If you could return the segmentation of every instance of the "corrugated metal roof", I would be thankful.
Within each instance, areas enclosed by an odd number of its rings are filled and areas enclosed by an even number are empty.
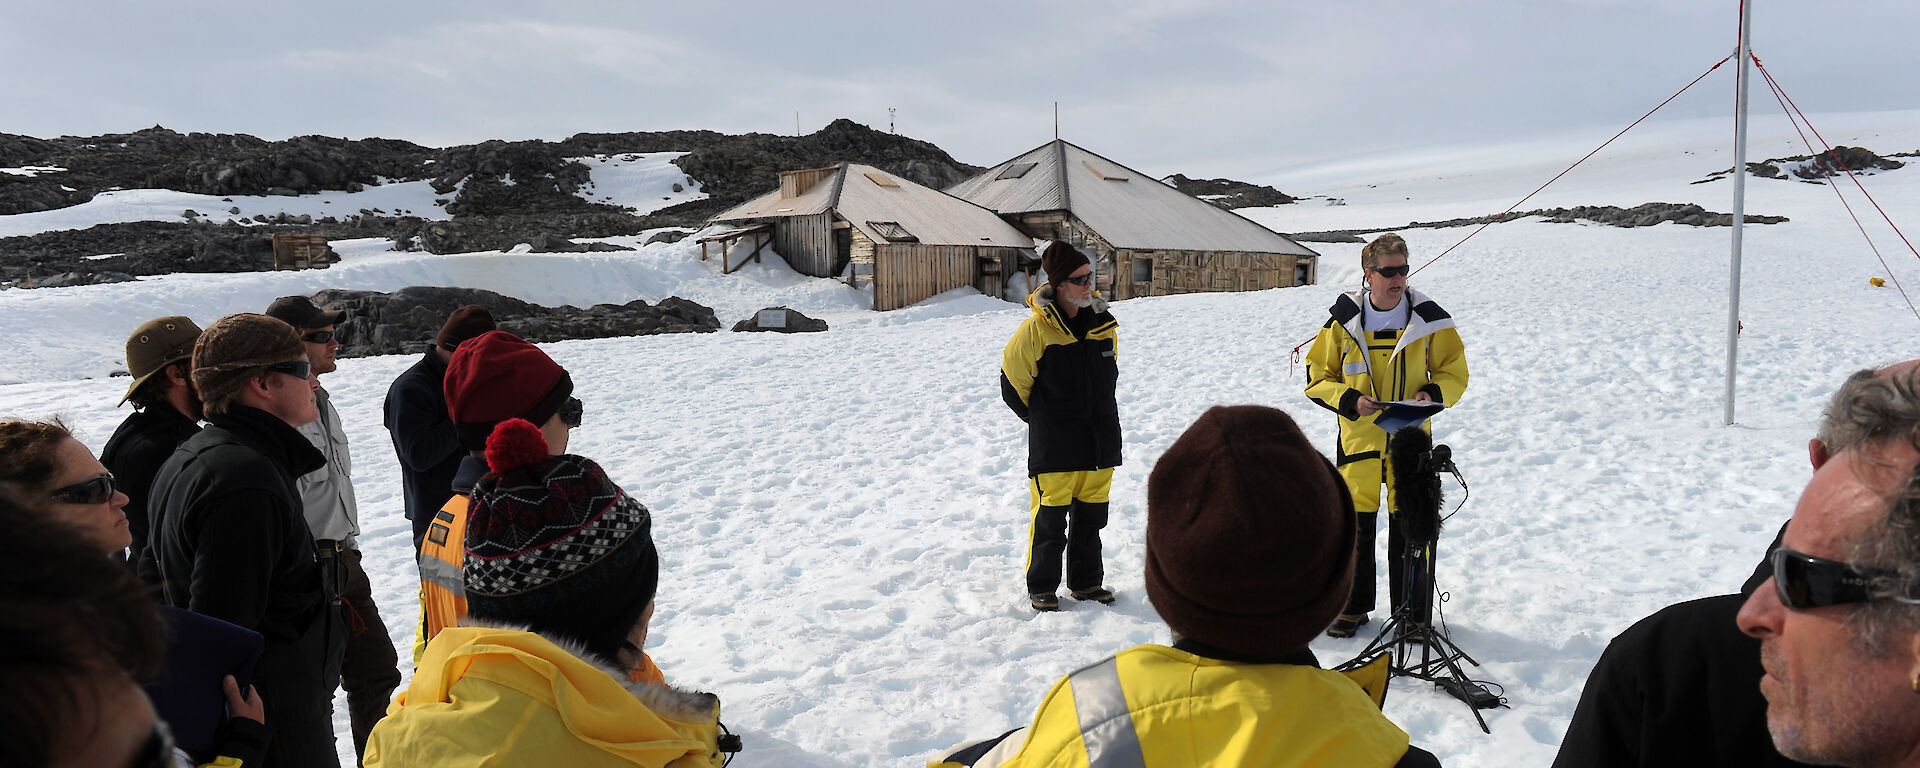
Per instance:
[[[1148,176],[1062,140],[1056,140],[996,166],[951,188],[949,193],[1007,214],[1067,209],[1115,248],[1254,252],[1311,256],[1317,253],[1253,221],[1193,197]],[[1032,162],[1037,166],[1018,178],[999,178],[1010,165]]]
[[[834,175],[828,175],[813,184],[796,197],[781,199],[779,188],[726,211],[714,217],[710,222],[739,221],[819,214],[831,209]]]
[[[877,243],[894,242],[880,233],[874,222],[896,223],[916,238],[912,242],[933,245],[970,245],[1032,248],[1032,240],[988,209],[865,164],[843,164],[837,172],[819,181],[797,197],[781,200],[777,189],[714,217],[713,222],[739,221],[809,215],[832,210]]]

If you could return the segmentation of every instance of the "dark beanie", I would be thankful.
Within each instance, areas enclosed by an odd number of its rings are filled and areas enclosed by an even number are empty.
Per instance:
[[[575,455],[549,456],[539,428],[515,418],[502,424],[488,440],[487,457],[490,472],[473,488],[466,532],[463,577],[469,613],[477,618],[526,624],[532,629],[576,641],[611,662],[656,592],[659,566],[648,509],[624,493],[594,461]]]
[[[1047,276],[1049,284],[1056,287],[1082,266],[1090,264],[1088,257],[1082,252],[1065,241],[1054,241],[1042,252],[1042,268]]]
[[[488,309],[483,306],[470,304],[459,308],[452,313],[439,331],[435,339],[435,346],[458,345],[463,342],[496,329],[495,320]]]
[[[564,403],[574,388],[569,375],[541,349],[508,332],[490,331],[459,345],[449,362],[443,383],[449,413],[461,442],[468,451],[485,450],[487,438],[497,424],[511,418],[523,418],[537,426],[545,423]]]
[[[1350,493],[1332,465],[1312,446],[1288,414],[1267,406],[1215,406],[1200,416],[1158,461],[1149,475],[1145,583],[1153,607],[1177,634],[1255,659],[1275,659],[1306,647],[1335,617],[1348,599],[1355,561],[1356,529]]]

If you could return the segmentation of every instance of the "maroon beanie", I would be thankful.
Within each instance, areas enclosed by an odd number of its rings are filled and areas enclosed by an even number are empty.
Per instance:
[[[513,418],[523,418],[537,426],[551,418],[572,393],[573,385],[567,372],[539,348],[510,333],[492,330],[461,344],[450,360],[443,382],[449,413],[464,448],[472,452],[486,449],[486,440],[498,423]]]
[[[1090,264],[1088,257],[1081,251],[1064,241],[1054,241],[1042,252],[1042,268],[1047,276],[1049,284],[1056,287],[1082,266]]]
[[[488,309],[480,305],[466,305],[454,311],[439,331],[435,339],[435,345],[443,347],[450,345],[457,347],[461,343],[485,333],[496,329],[495,320]]]
[[[1333,620],[1348,599],[1355,563],[1356,527],[1350,495],[1342,479],[1286,413],[1266,406],[1215,406],[1203,414],[1158,460],[1149,477],[1145,582],[1153,607],[1178,635],[1255,659],[1275,659],[1304,648]]]

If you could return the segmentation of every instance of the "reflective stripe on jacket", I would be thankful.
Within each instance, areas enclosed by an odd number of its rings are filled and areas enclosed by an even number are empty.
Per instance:
[[[421,575],[420,600],[421,627],[416,636],[413,652],[414,664],[418,666],[427,644],[443,629],[456,625],[468,613],[463,580],[464,539],[470,496],[464,493],[456,493],[435,515],[422,542],[418,563]]]
[[[1104,301],[1095,296],[1093,305],[1078,312],[1092,312],[1083,338],[1075,335],[1055,302],[1053,286],[1044,285],[1026,299],[1033,315],[1023,321],[1004,348],[1001,375],[1002,396],[1008,407],[1029,424],[1028,476],[1051,472],[1087,471],[1121,465],[1121,436],[1116,395],[1117,373],[1117,326]]]
[[[1169,766],[1195,768],[1323,766],[1361,768],[1394,766],[1408,751],[1409,736],[1382,715],[1374,699],[1347,675],[1303,665],[1238,663],[1211,659],[1169,647],[1145,644],[1068,675],[1050,690],[1026,733],[1015,733],[975,762],[954,764],[1027,768],[1053,767],[1126,768]]]
[[[365,766],[429,766],[445,768],[512,765],[573,767],[632,766],[693,768],[721,766],[719,700],[711,694],[682,691],[664,686],[628,683],[573,644],[524,630],[464,625],[442,631],[429,644],[407,689],[397,696],[366,742]]]
[[[1411,288],[1403,300],[1411,304],[1409,321],[1404,331],[1369,331],[1362,328],[1361,299],[1353,294],[1342,294],[1330,309],[1330,317],[1316,337],[1306,357],[1307,373],[1306,395],[1316,403],[1340,415],[1340,436],[1336,466],[1383,457],[1388,435],[1374,423],[1378,414],[1359,416],[1356,405],[1363,394],[1383,402],[1411,399],[1417,392],[1426,391],[1434,401],[1451,408],[1458,402],[1468,383],[1468,369],[1463,347],[1452,317],[1436,303]]]

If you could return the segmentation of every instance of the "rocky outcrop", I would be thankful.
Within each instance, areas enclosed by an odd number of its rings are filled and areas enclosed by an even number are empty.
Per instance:
[[[1569,223],[1580,221],[1619,227],[1643,227],[1668,222],[1684,225],[1710,227],[1731,226],[1732,214],[1709,212],[1697,204],[1664,203],[1654,202],[1630,208],[1611,206],[1579,206],[1571,208],[1555,208],[1516,212],[1502,216],[1471,217],[1429,222],[1412,222],[1401,226],[1299,233],[1289,236],[1298,241],[1311,242],[1361,242],[1363,234],[1420,228],[1445,228],[1482,225],[1496,220],[1512,221],[1528,217],[1540,217],[1551,223]],[[1743,221],[1753,224],[1775,224],[1789,221],[1788,217],[1746,214]]]
[[[1813,156],[1798,156],[1747,163],[1749,173],[1756,177],[1772,179],[1797,179],[1814,183],[1823,183],[1824,179],[1850,171],[1862,175],[1870,175],[1874,172],[1901,168],[1906,163],[1882,156],[1863,148],[1836,145],[1831,151]],[[1712,182],[1732,175],[1732,168],[1711,174],[1705,179],[1693,183],[1698,184]]]
[[[956,161],[931,143],[876,131],[843,118],[808,136],[728,135],[705,131],[580,134],[561,142],[499,141],[439,149],[386,139],[351,140],[309,136],[274,142],[245,135],[180,133],[157,127],[126,134],[46,139],[0,133],[0,168],[36,168],[32,174],[0,174],[0,216],[80,205],[106,190],[155,188],[214,195],[296,195],[330,190],[356,191],[381,182],[429,180],[453,221],[449,223],[367,210],[357,216],[296,222],[272,218],[259,224],[310,224],[298,231],[331,237],[348,227],[361,237],[382,235],[437,253],[503,249],[529,242],[538,250],[596,249],[564,242],[572,238],[626,235],[663,227],[699,227],[709,216],[776,187],[779,172],[850,161],[870,164],[939,189],[981,170]],[[166,229],[160,244],[144,242],[150,226],[115,225],[77,238],[64,233],[0,240],[0,277],[112,271],[151,275],[144,268],[88,263],[87,257],[120,252],[185,263],[185,251],[234,253],[232,242],[199,243],[234,236],[230,229]],[[662,151],[690,152],[675,161],[710,197],[638,217],[619,207],[584,200],[576,194],[591,178],[587,166],[567,158]],[[262,268],[254,256],[202,257],[197,264],[165,271],[239,271]],[[272,233],[254,228],[249,241],[263,241]],[[203,214],[182,214],[188,225],[203,222]]]
[[[348,309],[349,317],[335,327],[342,357],[423,352],[454,309],[473,303],[489,308],[499,328],[535,342],[674,333],[718,331],[720,324],[712,309],[678,297],[669,297],[652,306],[639,299],[622,304],[601,304],[582,309],[570,306],[544,307],[490,291],[465,288],[416,286],[389,293],[355,290],[325,290],[313,295],[315,302],[330,309]]]
[[[1270,187],[1226,179],[1192,179],[1180,174],[1175,174],[1162,180],[1183,192],[1227,210],[1250,207],[1268,207],[1295,202],[1299,199]]]
[[[733,325],[731,330],[735,332],[779,332],[784,333],[823,332],[829,329],[826,321],[809,317],[795,310],[785,307],[771,307],[759,310],[752,316],[742,320]]]

